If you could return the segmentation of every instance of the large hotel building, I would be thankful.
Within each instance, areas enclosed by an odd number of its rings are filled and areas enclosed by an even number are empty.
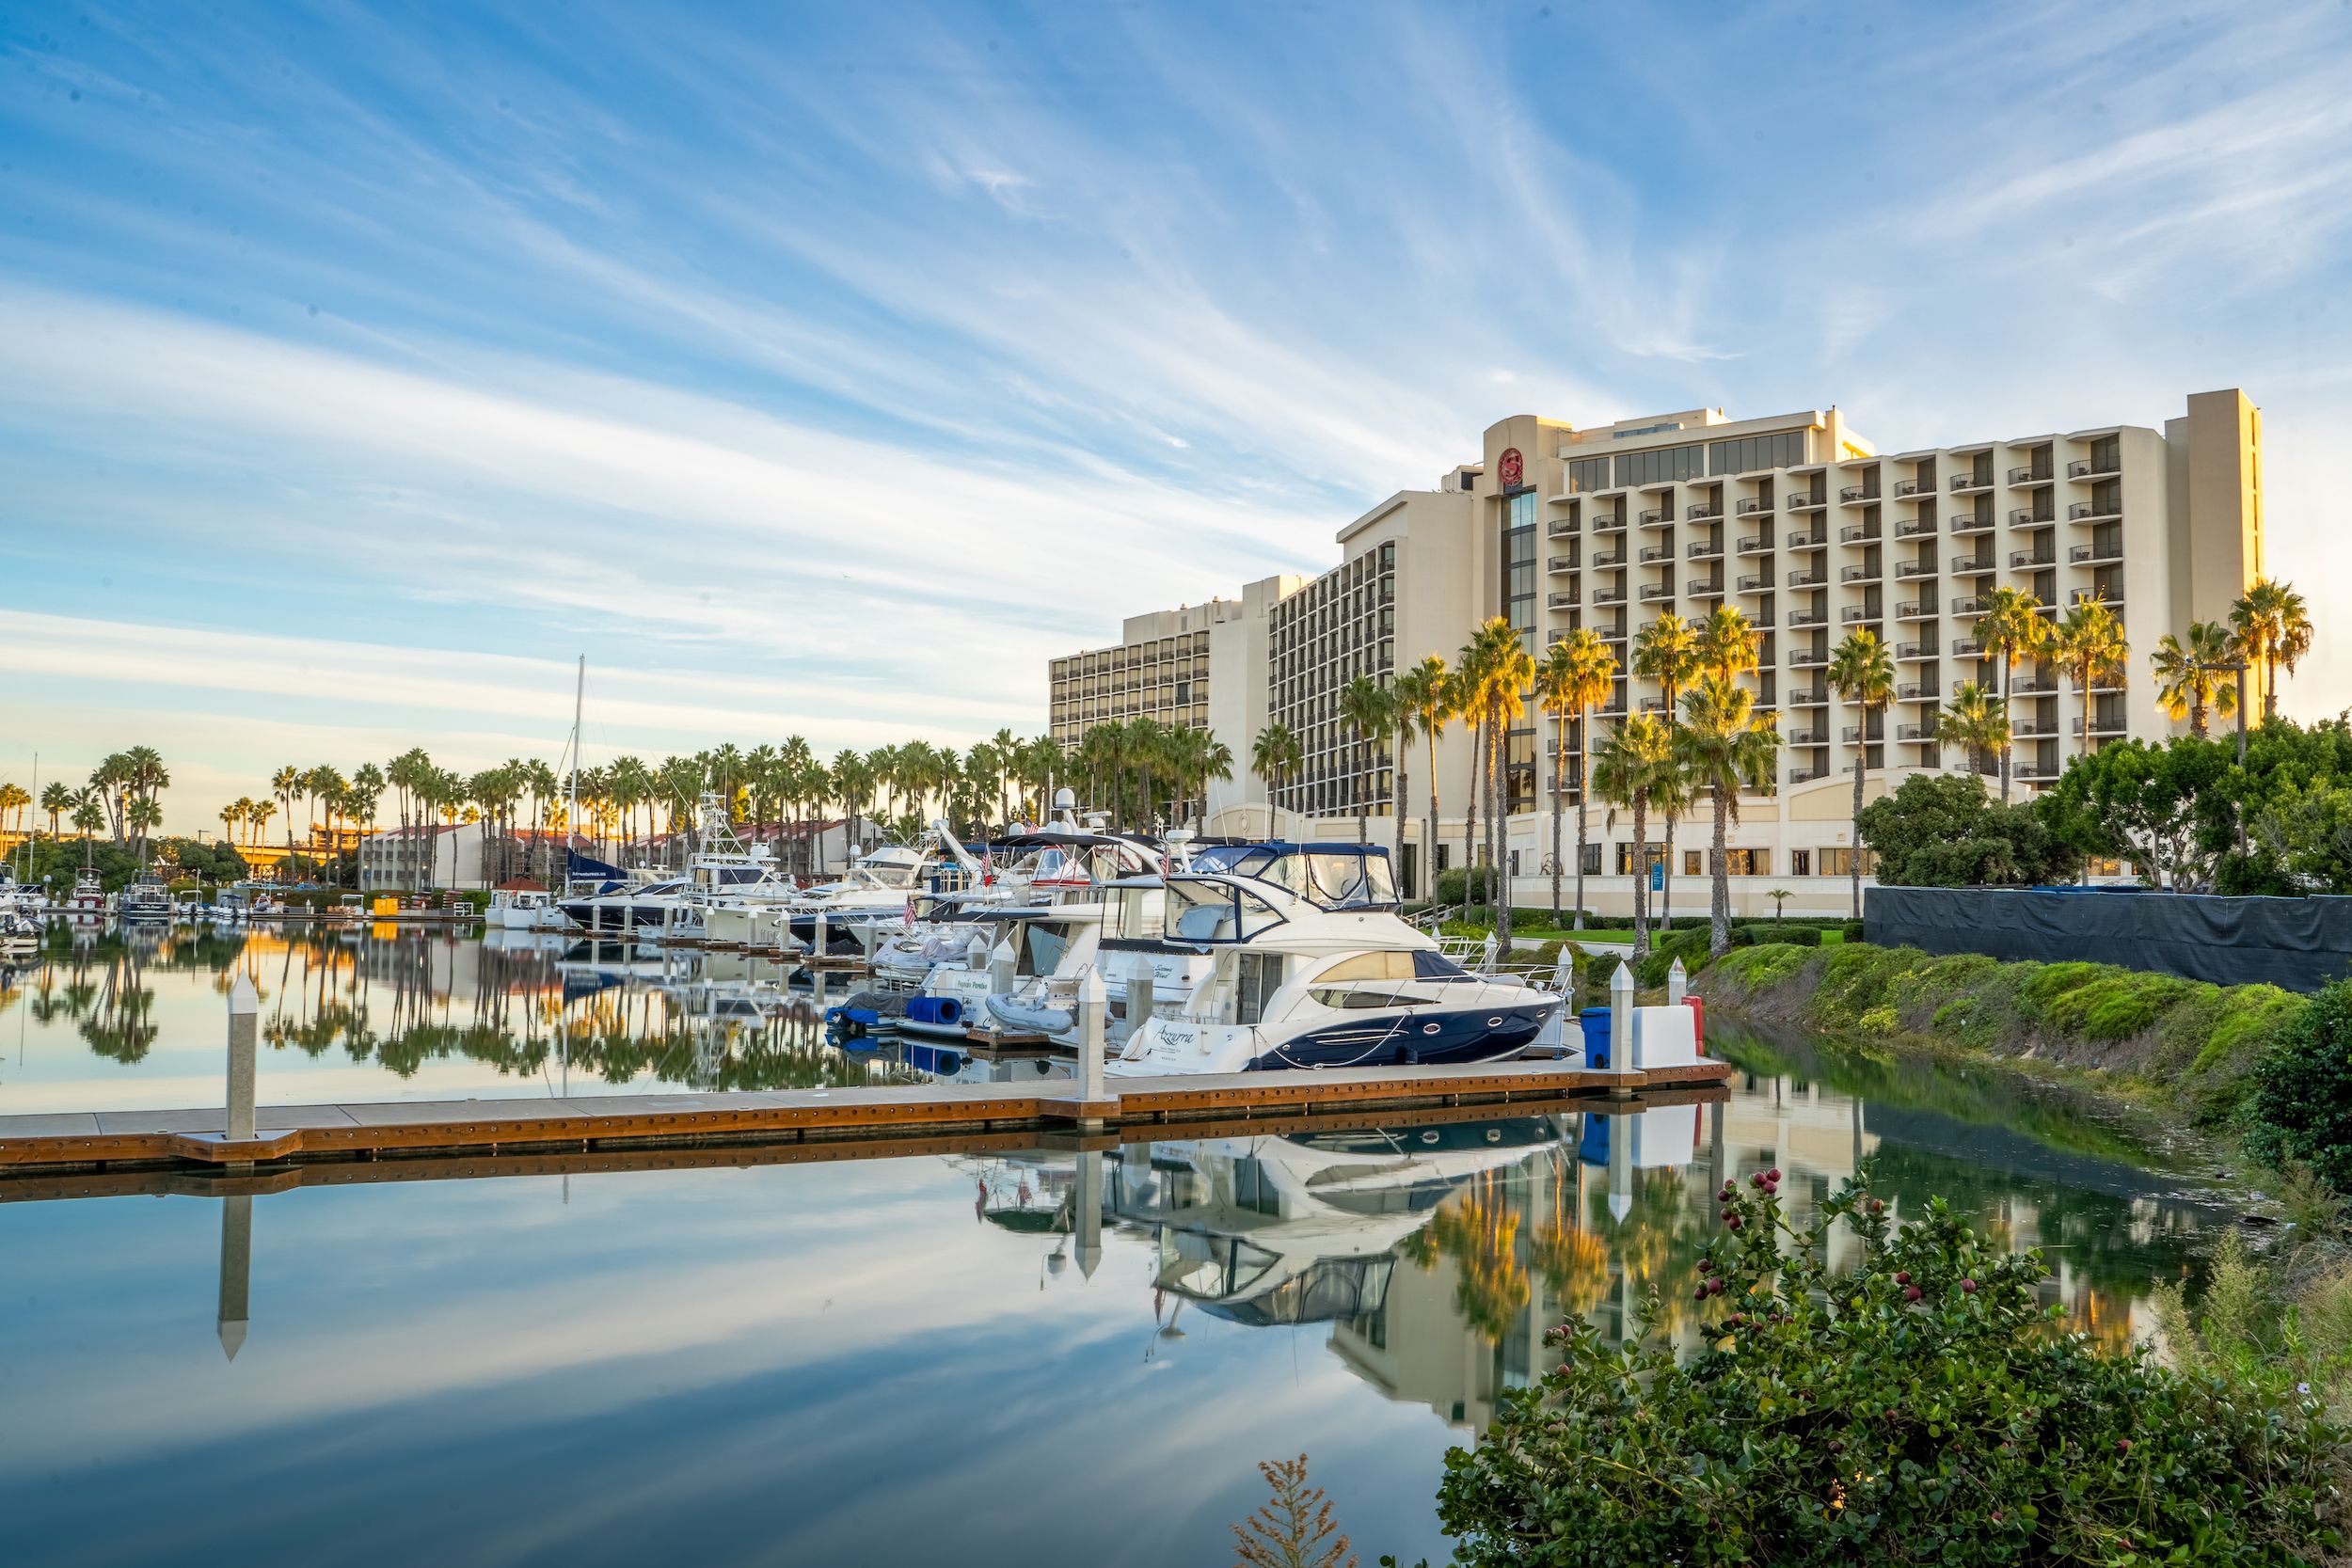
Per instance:
[[[2026,590],[2054,617],[2080,599],[2103,598],[2125,625],[2133,655],[2121,681],[2082,697],[2052,667],[2020,666],[2013,678],[2014,776],[2030,789],[2049,783],[2082,746],[2177,732],[2156,705],[2147,656],[2161,635],[2218,619],[2263,568],[2260,412],[2235,388],[2197,394],[2161,429],[2115,424],[1881,453],[1834,408],[1736,421],[1718,410],[1679,411],[1586,429],[1522,414],[1488,427],[1480,458],[1447,473],[1435,490],[1393,494],[1339,531],[1342,564],[1315,578],[1268,578],[1232,599],[1128,620],[1120,644],[1051,661],[1051,733],[1073,746],[1095,721],[1141,715],[1213,728],[1237,757],[1236,778],[1211,789],[1212,831],[1352,837],[1366,811],[1375,843],[1391,841],[1392,737],[1358,737],[1337,714],[1338,692],[1358,674],[1386,681],[1434,653],[1451,659],[1486,618],[1507,615],[1539,652],[1581,626],[1595,628],[1621,659],[1616,693],[1597,722],[1662,706],[1662,692],[1627,672],[1632,637],[1665,612],[1698,621],[1728,603],[1763,632],[1755,691],[1784,738],[1775,790],[1741,800],[1731,860],[1736,907],[1769,915],[1768,888],[1789,889],[1791,910],[1838,907],[1850,852],[1852,766],[1864,753],[1870,797],[1947,763],[1934,737],[1939,708],[1963,681],[1996,679],[1972,635],[1978,611],[1996,586]],[[1525,902],[1548,883],[1550,723],[1532,707],[1509,752],[1510,857]],[[1873,629],[1897,659],[1898,702],[1867,721],[1828,688],[1823,672],[1836,641],[1861,626]],[[1438,870],[1459,857],[1471,751],[1457,723],[1438,745]],[[1596,801],[1586,900],[1601,911],[1626,907],[1635,846]],[[1417,741],[1406,762],[1406,879],[1418,888],[1432,859],[1421,842],[1429,787],[1426,743]],[[1245,771],[1255,735],[1274,721],[1298,735],[1306,765],[1273,790]],[[1686,831],[1677,841],[1677,875],[1702,870],[1703,835]],[[1570,791],[1584,737],[1570,729]]]

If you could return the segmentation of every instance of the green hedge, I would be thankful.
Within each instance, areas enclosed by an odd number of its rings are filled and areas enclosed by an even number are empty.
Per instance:
[[[1855,942],[1816,949],[1783,941],[1727,953],[1709,972],[1727,998],[1791,1003],[1802,1020],[1822,1030],[1867,1037],[1919,1036],[1949,1040],[1972,1048],[2013,1054],[2047,1043],[2081,1045],[2097,1065],[2176,1091],[2198,1121],[2216,1126],[2237,1115],[2273,1047],[2311,1006],[2311,1000],[2267,985],[2221,986],[2091,962],[2005,962],[1980,955],[1931,956],[1914,948],[1890,948]]]

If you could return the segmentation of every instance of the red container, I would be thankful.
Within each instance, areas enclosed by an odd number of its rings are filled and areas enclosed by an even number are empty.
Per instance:
[[[1684,1004],[1692,1009],[1694,1015],[1693,1022],[1694,1036],[1698,1053],[1702,1056],[1707,1055],[1704,1034],[1704,1013],[1703,999],[1697,995],[1685,995]]]

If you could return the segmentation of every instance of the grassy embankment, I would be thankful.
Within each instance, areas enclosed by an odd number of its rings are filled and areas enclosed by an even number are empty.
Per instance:
[[[1798,1024],[1851,1041],[1920,1044],[2094,1070],[2111,1085],[2141,1101],[2163,1099],[2208,1132],[2227,1128],[2239,1117],[2258,1068],[2276,1039],[2311,1006],[2310,999],[2265,984],[2228,987],[2088,962],[2005,962],[1977,954],[1937,958],[1913,948],[1889,948],[1856,942],[1824,948],[1776,942],[1735,949],[1706,971],[1709,1004],[1763,1021]]]

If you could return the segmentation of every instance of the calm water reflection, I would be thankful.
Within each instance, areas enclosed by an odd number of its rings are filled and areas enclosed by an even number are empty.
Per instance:
[[[335,1562],[1207,1563],[1230,1559],[1225,1528],[1259,1500],[1253,1460],[1307,1451],[1361,1551],[1442,1554],[1430,1506],[1443,1454],[1546,1363],[1542,1331],[1568,1313],[1591,1314],[1613,1336],[1653,1285],[1677,1338],[1716,1180],[1777,1164],[1801,1212],[1867,1154],[1900,1208],[1946,1195],[2011,1244],[2050,1249],[2053,1299],[2084,1327],[2121,1343],[2152,1279],[2187,1267],[2204,1214],[2098,1123],[1958,1081],[1866,1068],[1867,1082],[1750,1041],[1737,1049],[1762,1068],[1721,1105],[1168,1140],[1095,1155],[1012,1146],[962,1154],[697,1169],[418,1181],[391,1164],[347,1171],[369,1180],[238,1197],[134,1195],[0,1205],[0,1561],[135,1563],[284,1541]]]
[[[823,1048],[820,995],[783,966],[741,958],[512,931],[480,937],[377,928],[208,933],[56,927],[37,960],[0,972],[0,1113],[221,1104],[226,994],[237,974],[250,975],[262,997],[261,1093],[265,1102],[517,1097],[698,1088],[770,1088],[866,1081],[870,1064]]]

